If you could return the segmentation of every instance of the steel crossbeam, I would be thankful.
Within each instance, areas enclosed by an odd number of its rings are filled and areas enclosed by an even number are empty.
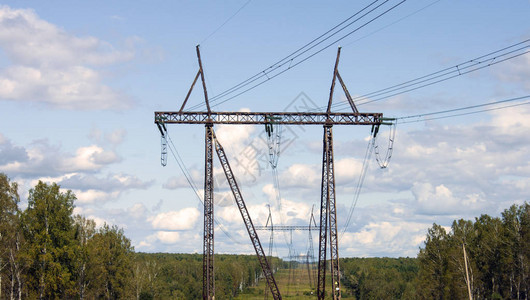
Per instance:
[[[328,124],[335,125],[377,125],[381,124],[382,113],[334,112],[336,113],[316,112],[187,112],[184,111],[180,112],[155,112],[155,123],[160,124],[247,124],[251,125],[266,124],[295,125],[324,125]]]
[[[320,229],[316,227],[312,227],[297,225],[288,226],[290,225],[281,226],[277,225],[273,227],[269,226],[255,226],[256,231],[257,230],[270,231],[292,231],[290,230],[299,231],[309,231],[318,230]]]

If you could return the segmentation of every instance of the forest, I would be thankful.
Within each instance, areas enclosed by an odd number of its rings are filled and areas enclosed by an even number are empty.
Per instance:
[[[73,213],[76,197],[71,191],[64,191],[55,183],[50,184],[39,181],[29,192],[26,209],[21,210],[17,182],[11,182],[7,175],[0,173],[0,299],[198,299],[202,297],[202,254],[136,253],[122,229],[107,224],[97,227],[94,221]],[[417,258],[340,258],[342,299],[468,299],[470,293],[473,299],[528,299],[530,277],[530,204],[513,205],[503,211],[500,217],[482,215],[474,220],[455,220],[449,229],[434,223],[428,230],[424,245],[419,250]],[[215,275],[216,299],[264,299],[265,284],[258,261],[253,255],[221,255],[215,255]],[[315,299],[315,266],[272,258],[271,264],[285,299]]]

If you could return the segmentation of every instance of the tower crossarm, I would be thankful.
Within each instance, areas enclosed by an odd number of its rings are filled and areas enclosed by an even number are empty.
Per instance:
[[[155,112],[155,123],[158,124],[270,124],[293,125],[379,125],[383,122],[383,113],[377,113],[341,112],[332,112],[328,113],[324,112],[186,112]]]
[[[280,226],[282,225],[277,225],[272,227],[270,226],[254,226],[255,230],[272,231],[292,231],[290,230],[299,231],[307,231],[311,230],[318,231],[320,227],[309,227],[307,226],[289,225]]]

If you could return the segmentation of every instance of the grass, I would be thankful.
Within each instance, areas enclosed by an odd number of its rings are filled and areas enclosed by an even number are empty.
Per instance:
[[[292,269],[279,269],[274,275],[274,276],[283,299],[301,300],[306,299],[316,299],[316,266],[312,266],[311,283],[306,264],[301,264],[297,267]],[[248,289],[234,299],[241,300],[257,300],[257,299],[261,300],[265,299],[265,293],[266,281],[263,277],[257,286]],[[331,283],[329,277],[329,272],[327,272],[326,277],[326,290],[329,294]],[[272,299],[269,290],[268,299]],[[342,297],[342,299],[355,299],[353,298],[348,298]]]

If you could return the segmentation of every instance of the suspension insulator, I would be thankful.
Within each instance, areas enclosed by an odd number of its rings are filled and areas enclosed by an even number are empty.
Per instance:
[[[167,139],[166,135],[162,135],[161,138],[161,164],[162,166],[166,166],[167,164]]]

